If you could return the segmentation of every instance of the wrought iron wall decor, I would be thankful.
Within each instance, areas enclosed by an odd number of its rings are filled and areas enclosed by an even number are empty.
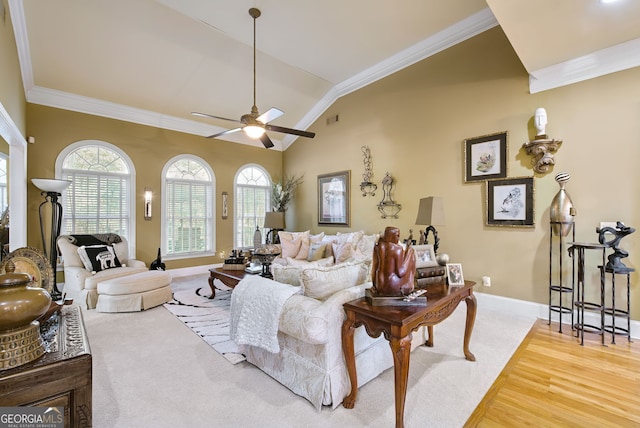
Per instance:
[[[363,194],[363,197],[366,197],[367,195],[374,196],[377,189],[377,185],[370,181],[373,175],[372,166],[372,162],[370,148],[366,145],[361,147],[363,155],[363,161],[365,170],[363,174],[363,180],[360,185],[360,188]]]
[[[396,202],[392,197],[394,180],[392,176],[387,172],[382,182],[384,195],[382,201],[378,205],[378,209],[381,214],[381,218],[385,219],[389,217],[397,219],[399,211],[402,209],[401,205]]]

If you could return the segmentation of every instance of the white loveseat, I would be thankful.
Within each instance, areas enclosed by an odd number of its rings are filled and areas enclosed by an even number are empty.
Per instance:
[[[333,266],[295,264],[284,267],[275,265],[272,270],[276,281],[281,281],[300,287],[300,292],[288,298],[283,305],[279,320],[277,338],[280,350],[275,354],[261,347],[248,345],[243,348],[248,362],[255,365],[295,393],[309,400],[318,410],[324,405],[337,407],[350,391],[349,378],[342,350],[341,326],[345,318],[343,303],[365,296],[365,289],[371,288],[370,275],[370,258],[372,246],[363,246],[359,241],[365,234],[342,234],[342,241],[350,240],[354,246],[354,254],[365,250],[365,258],[356,257]],[[369,337],[363,327],[358,327],[354,335],[354,347],[359,386],[363,385],[394,365],[389,344],[383,337],[373,338]],[[413,334],[412,350],[425,342],[425,329],[421,328]],[[326,243],[332,237],[322,237]]]
[[[88,309],[95,309],[98,299],[98,284],[103,281],[143,272],[148,270],[144,262],[129,258],[128,249],[128,243],[124,237],[118,237],[117,242],[111,244],[116,256],[122,266],[98,271],[88,270],[78,254],[79,243],[71,236],[63,235],[58,238],[57,242],[59,253],[62,258],[64,269],[64,284],[63,293],[77,304]]]

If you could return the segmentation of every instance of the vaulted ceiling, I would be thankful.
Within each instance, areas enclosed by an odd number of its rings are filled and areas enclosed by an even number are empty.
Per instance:
[[[249,112],[253,103],[253,21],[247,11],[254,6],[263,12],[256,22],[256,99],[260,113],[276,106],[286,113],[272,123],[285,127],[307,129],[336,99],[499,24],[530,76],[530,89],[532,93],[640,65],[640,1],[622,0],[608,5],[599,0],[442,0],[329,0],[310,2],[295,0],[74,0],[8,0],[9,12],[14,26],[27,100],[36,103],[205,136],[234,126],[232,122],[193,117],[192,110],[235,119]],[[285,149],[295,140],[294,136],[270,133],[277,149]],[[240,143],[262,146],[237,132],[220,138]]]

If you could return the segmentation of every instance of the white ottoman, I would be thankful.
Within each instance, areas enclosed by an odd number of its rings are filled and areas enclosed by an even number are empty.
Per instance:
[[[171,273],[160,270],[151,270],[143,272],[107,280],[101,282],[97,284],[97,291],[98,297],[96,306],[96,310],[100,312],[129,312],[145,310],[166,303],[172,299],[172,293],[170,285],[171,281]]]

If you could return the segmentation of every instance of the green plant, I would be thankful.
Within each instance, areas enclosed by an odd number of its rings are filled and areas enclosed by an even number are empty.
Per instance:
[[[277,181],[272,184],[272,195],[271,193],[272,210],[280,212],[286,211],[288,205],[293,198],[294,191],[303,182],[303,176],[297,177],[284,175],[280,181]]]

